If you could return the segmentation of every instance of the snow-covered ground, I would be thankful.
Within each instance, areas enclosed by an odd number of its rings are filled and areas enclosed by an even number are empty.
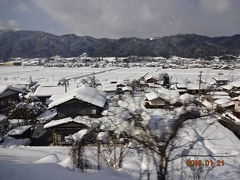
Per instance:
[[[117,171],[104,167],[98,172],[97,170],[87,171],[87,173],[83,173],[78,170],[72,170],[72,164],[69,155],[70,147],[54,146],[41,147],[19,146],[13,146],[9,147],[0,147],[0,179],[7,180],[47,180],[58,179],[67,180],[84,179],[88,180],[107,179],[111,180],[134,179],[139,179],[139,168],[146,168],[146,159],[143,159],[143,163],[139,161],[139,157],[135,151],[130,150],[123,162],[123,168]],[[185,127],[180,132],[177,145],[182,146],[174,151],[171,157],[176,160],[171,161],[169,164],[169,179],[177,180],[182,178],[185,179],[193,179],[194,168],[189,167],[185,164],[188,159],[195,160],[211,160],[215,162],[218,160],[224,160],[224,166],[217,166],[217,165],[205,167],[202,170],[200,174],[202,179],[206,175],[206,179],[217,180],[223,180],[240,179],[240,141],[232,132],[225,128],[220,124],[209,117],[205,117],[189,122],[187,122]],[[96,165],[96,148],[92,147],[87,150],[87,156],[92,163]],[[154,168],[150,169],[151,179],[155,179]],[[179,155],[189,155],[186,157],[178,159]],[[146,180],[146,175],[142,177]],[[197,168],[195,165],[195,171]]]
[[[74,171],[67,167],[71,166],[71,162],[69,158],[69,147],[56,147],[52,146],[46,147],[29,147],[19,146],[21,147],[7,148],[0,148],[0,179],[3,180],[56,180],[54,179],[63,180],[80,180],[78,179],[87,180],[103,180],[107,179],[118,180],[124,180],[131,179],[131,177],[114,171],[110,169],[105,168],[99,172],[85,173],[80,173],[78,170]]]
[[[94,73],[97,79],[101,81],[106,81],[115,80],[122,81],[126,79],[132,80],[137,79],[147,73],[154,76],[158,77],[160,73],[167,72],[172,80],[180,83],[184,83],[188,81],[195,81],[199,79],[200,70],[202,73],[202,80],[210,82],[213,81],[213,78],[222,78],[232,80],[230,81],[237,80],[240,76],[240,70],[216,70],[205,68],[197,69],[163,69],[156,67],[143,67],[119,68],[115,67],[101,68],[81,67],[77,68],[57,67],[49,67],[23,66],[2,66],[0,69],[0,82],[3,84],[15,84],[29,82],[30,79],[39,81],[43,83],[55,83],[59,80],[63,78],[77,78],[72,80],[72,82],[76,83],[80,81],[79,79],[84,78],[90,76]]]

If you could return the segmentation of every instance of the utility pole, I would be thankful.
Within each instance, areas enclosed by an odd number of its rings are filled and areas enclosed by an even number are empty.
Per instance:
[[[65,93],[67,93],[67,89],[68,81],[67,79],[63,79],[63,84],[65,89]]]
[[[214,90],[213,88],[212,97],[212,112],[214,112]]]
[[[200,71],[199,80],[199,100],[200,102],[201,91],[200,93],[201,89],[202,77],[202,71]]]

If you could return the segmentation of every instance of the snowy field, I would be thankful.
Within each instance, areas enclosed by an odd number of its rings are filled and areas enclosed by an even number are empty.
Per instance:
[[[240,76],[240,70],[216,70],[204,68],[198,69],[163,69],[156,67],[143,67],[121,68],[113,67],[105,68],[101,68],[81,67],[77,68],[57,67],[46,67],[28,66],[2,66],[0,69],[0,82],[3,84],[23,84],[29,82],[30,76],[34,80],[44,83],[55,83],[59,80],[63,78],[71,78],[73,79],[71,83],[75,84],[79,82],[81,78],[86,78],[84,77],[90,76],[94,73],[98,80],[102,81],[106,81],[115,80],[122,81],[128,79],[130,80],[137,79],[146,74],[151,75],[158,77],[162,73],[167,72],[170,76],[172,82],[186,83],[188,81],[195,81],[199,80],[200,71],[202,71],[202,81],[213,82],[213,78],[228,79],[231,81],[239,80]]]

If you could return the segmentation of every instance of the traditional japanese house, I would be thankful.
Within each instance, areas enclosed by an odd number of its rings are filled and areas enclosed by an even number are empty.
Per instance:
[[[160,97],[158,93],[154,92],[149,92],[151,93],[146,93],[145,98],[146,96],[146,100],[145,107],[148,108],[162,108],[168,105],[168,102],[162,97]]]
[[[157,78],[152,76],[149,76],[145,78],[145,83],[157,83],[158,81],[158,79]]]
[[[214,85],[215,84],[218,86],[227,85],[229,81],[229,78],[223,77],[216,77],[212,79],[216,80],[215,81]]]
[[[232,101],[230,100],[232,99],[227,99],[223,98],[225,99],[218,99],[215,101],[214,102],[216,105],[216,110],[221,113],[223,112],[230,111],[234,110],[235,103]]]
[[[177,86],[176,87],[179,93],[179,94],[183,94],[187,92],[187,86],[184,84],[179,83],[175,85]]]
[[[83,115],[94,117],[100,117],[102,112],[105,108],[107,104],[106,94],[100,90],[90,87],[81,87],[61,95],[52,96],[50,100],[51,102],[49,105],[49,109],[56,108],[57,112],[57,114],[56,118],[63,118],[70,117],[74,118],[77,116],[85,116]]]
[[[78,119],[73,119],[69,117],[67,118],[57,120],[53,120],[48,123],[44,125],[44,129],[49,129],[51,130],[52,138],[52,143],[55,145],[65,145],[69,144],[65,141],[65,137],[75,133],[81,130],[82,129],[86,129],[89,127],[85,124],[87,123],[82,119],[76,118]]]
[[[202,94],[206,94],[207,92],[207,85],[205,83],[201,83],[201,85],[200,85],[196,83],[188,83],[187,86],[187,93],[194,95],[199,94],[199,93]]]
[[[13,101],[16,102],[20,101],[19,94],[21,93],[25,93],[25,91],[19,88],[18,88],[11,86],[0,86],[0,113],[5,114],[7,114],[10,109],[11,106]]]
[[[145,100],[145,107],[148,108],[165,108],[171,106],[169,105],[173,105],[177,104],[179,96],[179,94],[178,92],[174,90],[161,89],[156,92],[155,91],[148,93],[145,94],[146,99]]]
[[[133,94],[133,92],[132,87],[128,86],[124,87],[122,89],[124,95],[128,95],[129,96]]]

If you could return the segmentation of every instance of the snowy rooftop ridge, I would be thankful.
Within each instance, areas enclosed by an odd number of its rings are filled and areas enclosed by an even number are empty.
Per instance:
[[[92,104],[103,108],[106,102],[106,94],[100,90],[90,87],[84,86],[79,88],[78,88],[61,95],[52,98],[51,97],[52,101],[49,105],[49,108],[52,108],[59,105],[72,99],[76,99]]]
[[[17,135],[21,135],[30,128],[31,128],[31,125],[26,125],[28,126],[23,126],[15,127],[17,128],[10,130],[12,131],[9,131],[7,135],[13,136]]]
[[[48,123],[44,125],[44,129],[45,129],[57,126],[59,125],[68,123],[73,122],[86,125],[86,126],[90,127],[92,125],[85,119],[83,118],[85,117],[80,118],[76,117],[75,119],[70,118],[72,117],[69,117],[61,119],[57,120],[53,120]]]
[[[56,116],[57,115],[57,111],[54,109],[50,109],[52,110],[48,110],[38,116],[37,119],[39,121],[42,123],[44,123],[50,120]]]
[[[58,94],[64,94],[65,92],[65,88],[62,86],[38,86],[35,92],[34,91],[34,96],[41,97],[50,96]]]
[[[157,92],[153,91],[149,93],[146,93],[145,96],[147,99],[151,101],[155,99],[160,98],[170,102],[172,104],[176,103],[178,101],[179,95],[178,91],[172,90],[163,89],[159,89]]]
[[[0,95],[6,91],[8,89],[21,93],[25,93],[25,91],[19,88],[14,87],[12,86],[4,85],[0,85]]]

